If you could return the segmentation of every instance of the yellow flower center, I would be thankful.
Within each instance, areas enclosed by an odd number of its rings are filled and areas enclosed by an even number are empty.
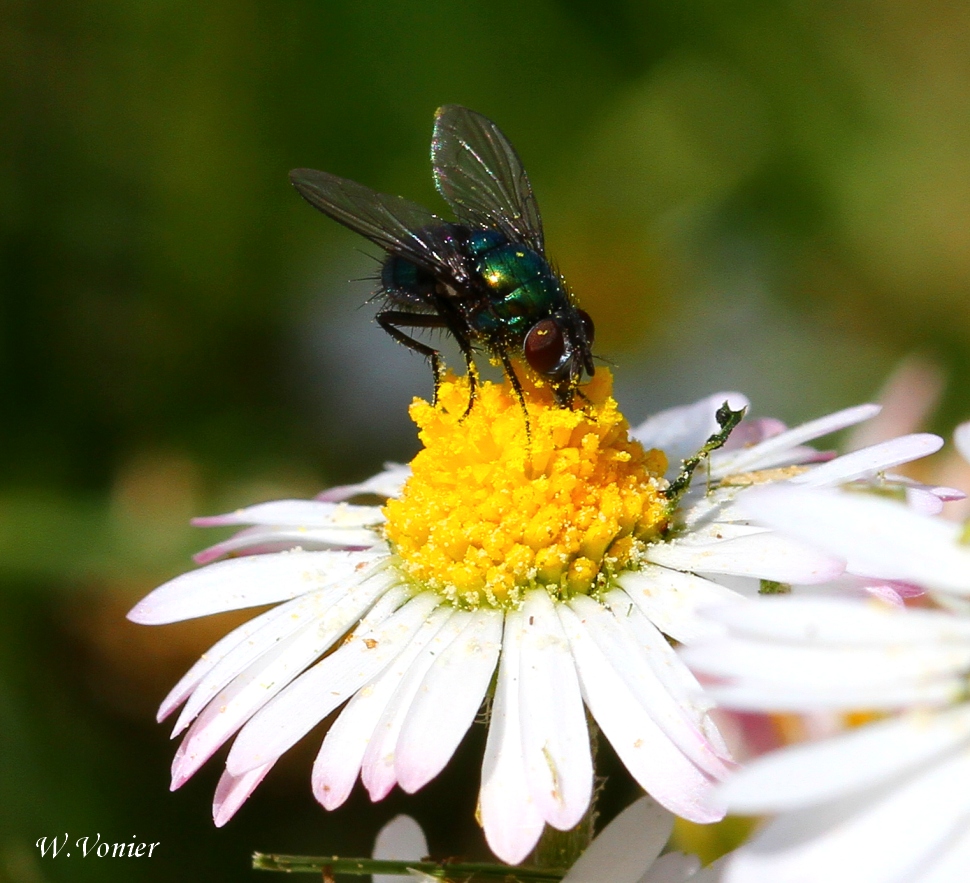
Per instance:
[[[509,382],[481,384],[470,412],[464,417],[469,395],[468,379],[449,376],[441,386],[437,407],[417,398],[409,409],[425,448],[412,461],[413,472],[400,497],[387,502],[385,533],[406,576],[463,607],[508,607],[516,605],[525,589],[543,587],[559,598],[592,591],[606,584],[613,573],[636,566],[646,544],[666,528],[667,508],[662,492],[666,458],[659,450],[646,451],[628,436],[628,425],[611,395],[612,375],[601,367],[570,409],[557,406],[548,387],[531,386],[523,377],[529,424]]]

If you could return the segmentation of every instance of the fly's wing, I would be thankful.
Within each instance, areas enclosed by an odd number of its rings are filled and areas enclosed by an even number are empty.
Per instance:
[[[360,184],[325,172],[309,169],[297,169],[290,172],[290,181],[301,196],[315,208],[389,252],[405,258],[437,275],[460,275],[461,267],[454,247],[444,233],[445,222],[426,209],[403,198],[380,193]]]
[[[495,124],[480,114],[458,105],[444,105],[436,113],[432,146],[432,161],[437,189],[453,209],[461,222],[474,227],[497,227],[511,239],[525,242],[539,252],[543,253],[543,235],[540,214],[528,177],[515,150]]]

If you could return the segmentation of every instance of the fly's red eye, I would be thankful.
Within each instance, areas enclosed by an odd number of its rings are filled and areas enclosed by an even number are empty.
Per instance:
[[[594,340],[594,335],[595,331],[593,321],[589,314],[581,309],[577,311],[583,328],[587,344],[592,345]]]
[[[529,365],[539,374],[549,376],[555,374],[562,364],[566,352],[565,339],[561,330],[556,322],[550,319],[545,319],[535,324],[527,334],[524,343],[524,355]]]

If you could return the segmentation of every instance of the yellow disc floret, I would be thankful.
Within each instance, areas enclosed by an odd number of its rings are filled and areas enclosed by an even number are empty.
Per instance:
[[[571,409],[557,406],[548,388],[526,388],[528,428],[522,407],[509,384],[483,383],[468,414],[468,380],[451,376],[441,384],[437,407],[417,398],[409,409],[425,448],[412,460],[413,473],[399,498],[387,502],[385,532],[406,577],[440,593],[460,607],[514,607],[526,588],[543,587],[560,598],[590,592],[606,584],[612,573],[635,566],[645,545],[666,528],[667,503],[662,494],[666,457],[658,450],[646,451],[628,436],[628,425],[611,395],[612,376],[601,367]]]

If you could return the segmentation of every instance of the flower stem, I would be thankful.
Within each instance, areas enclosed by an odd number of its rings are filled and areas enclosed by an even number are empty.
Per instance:
[[[484,862],[449,862],[407,861],[269,854],[257,853],[253,855],[253,869],[291,873],[338,874],[357,876],[381,874],[408,876],[411,870],[416,870],[438,879],[453,879],[483,881],[506,881],[513,879],[527,883],[558,883],[566,873],[563,868],[512,867]]]

